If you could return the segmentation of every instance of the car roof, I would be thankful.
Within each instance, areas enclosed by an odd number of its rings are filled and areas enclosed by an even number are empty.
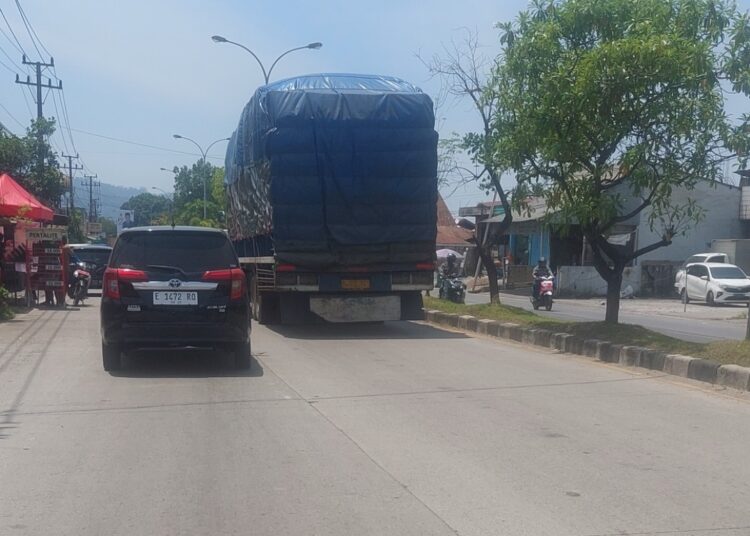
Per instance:
[[[192,232],[215,233],[222,234],[226,236],[226,232],[224,230],[215,228],[192,226],[179,226],[161,225],[159,226],[144,226],[125,229],[121,231],[120,236],[127,234],[138,232],[151,232],[155,231],[164,232]]]
[[[104,244],[67,244],[67,247],[77,249],[81,249],[85,248],[87,249],[91,249],[112,250],[111,246]]]
[[[698,253],[690,256],[689,258],[696,257],[701,257],[706,256],[704,257],[715,256],[722,256],[726,257],[726,253],[716,252],[711,252],[709,253]]]
[[[733,264],[725,263],[691,263],[694,265],[701,265],[705,266],[709,268],[728,268],[726,267],[735,268],[739,268],[739,267]]]

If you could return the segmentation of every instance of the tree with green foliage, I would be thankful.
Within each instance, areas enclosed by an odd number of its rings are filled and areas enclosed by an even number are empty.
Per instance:
[[[84,223],[86,220],[85,210],[77,208],[69,215],[68,226],[68,243],[83,243],[87,241],[87,236],[86,238]]]
[[[206,218],[203,217],[204,209],[204,201],[201,199],[191,201],[181,207],[175,214],[175,221],[177,225],[185,225],[205,227],[220,228],[224,226],[223,221],[224,207],[209,199],[206,205]]]
[[[51,119],[40,119],[32,122],[24,137],[18,137],[4,131],[0,131],[0,173],[7,173],[17,180],[20,184],[41,201],[51,207],[58,207],[61,197],[64,192],[63,174],[58,168],[57,156],[51,147],[48,141],[55,131],[55,121]],[[44,140],[41,150],[45,160],[44,171],[40,178],[38,164],[39,142],[39,135]]]
[[[211,179],[210,197],[214,202],[223,207],[226,203],[226,188],[224,180],[225,176],[225,171],[223,167],[214,167]]]
[[[226,196],[224,182],[224,168],[214,166],[200,159],[189,168],[185,165],[181,168],[175,167],[174,220],[177,225],[187,225],[222,228],[225,224],[225,216]],[[206,214],[204,219],[203,185],[206,180],[207,195]],[[166,213],[157,218],[159,223],[166,224],[171,223]]]
[[[197,200],[203,201],[204,191],[204,182],[207,189],[207,197],[210,197],[210,192],[211,180],[216,167],[200,158],[199,160],[190,167],[182,166],[181,168],[175,167],[174,192],[174,198],[175,206],[178,211],[183,207],[192,201]]]
[[[99,217],[97,221],[102,225],[102,232],[108,237],[113,237],[117,235],[117,229],[116,222],[111,218],[103,217]]]
[[[136,226],[142,226],[154,224],[170,211],[170,200],[161,195],[155,195],[149,192],[144,192],[132,197],[119,207],[123,210],[134,210],[134,221]]]
[[[617,323],[623,270],[636,257],[670,244],[675,236],[686,233],[701,218],[701,210],[694,201],[676,202],[671,193],[678,188],[691,190],[699,181],[720,181],[724,163],[738,153],[744,165],[749,146],[750,115],[731,119],[724,110],[728,93],[750,95],[750,22],[747,14],[739,13],[732,3],[721,0],[536,0],[534,9],[521,13],[515,23],[501,24],[503,51],[497,60],[489,92],[497,97],[498,111],[492,124],[493,152],[499,167],[515,171],[520,184],[542,184],[548,207],[558,225],[578,225],[592,249],[595,269],[607,283],[606,322]],[[661,234],[661,240],[627,249],[608,241],[618,224],[626,223],[641,219]]]
[[[463,40],[444,47],[443,52],[435,55],[428,60],[420,58],[432,77],[439,79],[442,85],[441,93],[436,101],[441,102],[448,97],[469,102],[480,122],[480,130],[439,140],[438,177],[440,187],[451,181],[459,185],[474,183],[489,192],[493,192],[503,208],[503,219],[492,226],[493,234],[489,235],[487,225],[478,225],[474,237],[480,259],[488,276],[491,303],[499,303],[499,288],[496,268],[492,256],[492,249],[499,241],[511,224],[513,216],[510,203],[511,192],[504,189],[501,183],[502,169],[494,157],[492,130],[497,111],[497,94],[487,90],[487,79],[491,74],[491,61],[483,55],[476,33],[467,31]],[[471,164],[464,164],[467,159]]]

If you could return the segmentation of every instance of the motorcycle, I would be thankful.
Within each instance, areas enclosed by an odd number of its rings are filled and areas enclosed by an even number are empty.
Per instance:
[[[554,276],[546,276],[544,277],[540,277],[536,279],[537,289],[535,295],[531,297],[531,302],[535,311],[541,307],[543,307],[549,312],[552,308],[553,302],[554,280]]]
[[[72,263],[71,267],[73,271],[68,284],[67,294],[69,298],[73,300],[75,307],[82,303],[84,299],[88,297],[88,291],[91,281],[91,273],[79,266],[80,263]]]
[[[462,280],[455,276],[441,276],[439,283],[439,299],[447,299],[455,303],[465,303],[465,296],[466,286],[462,281]]]

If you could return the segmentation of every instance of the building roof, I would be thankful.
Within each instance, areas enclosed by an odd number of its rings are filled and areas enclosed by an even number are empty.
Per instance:
[[[437,205],[437,222],[438,226],[456,226],[455,221],[453,216],[444,200],[440,194],[438,194]]]
[[[547,204],[543,197],[531,197],[526,201],[526,206],[520,210],[515,209],[512,211],[513,221],[518,223],[526,221],[535,221],[547,215]],[[483,220],[483,223],[489,223],[502,222],[505,215],[505,210],[501,207],[498,211],[497,207],[493,211],[494,215],[490,218]]]
[[[437,233],[436,244],[439,248],[451,246],[456,247],[461,247],[469,245],[469,240],[473,238],[474,233],[457,225],[453,216],[442,197],[438,193],[437,208]]]

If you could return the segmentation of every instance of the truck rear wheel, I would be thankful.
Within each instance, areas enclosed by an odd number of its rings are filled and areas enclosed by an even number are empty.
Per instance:
[[[257,287],[257,280],[253,277],[251,288],[251,310],[253,319],[262,324],[272,324],[280,322],[280,307],[279,298],[276,293],[260,291]]]

